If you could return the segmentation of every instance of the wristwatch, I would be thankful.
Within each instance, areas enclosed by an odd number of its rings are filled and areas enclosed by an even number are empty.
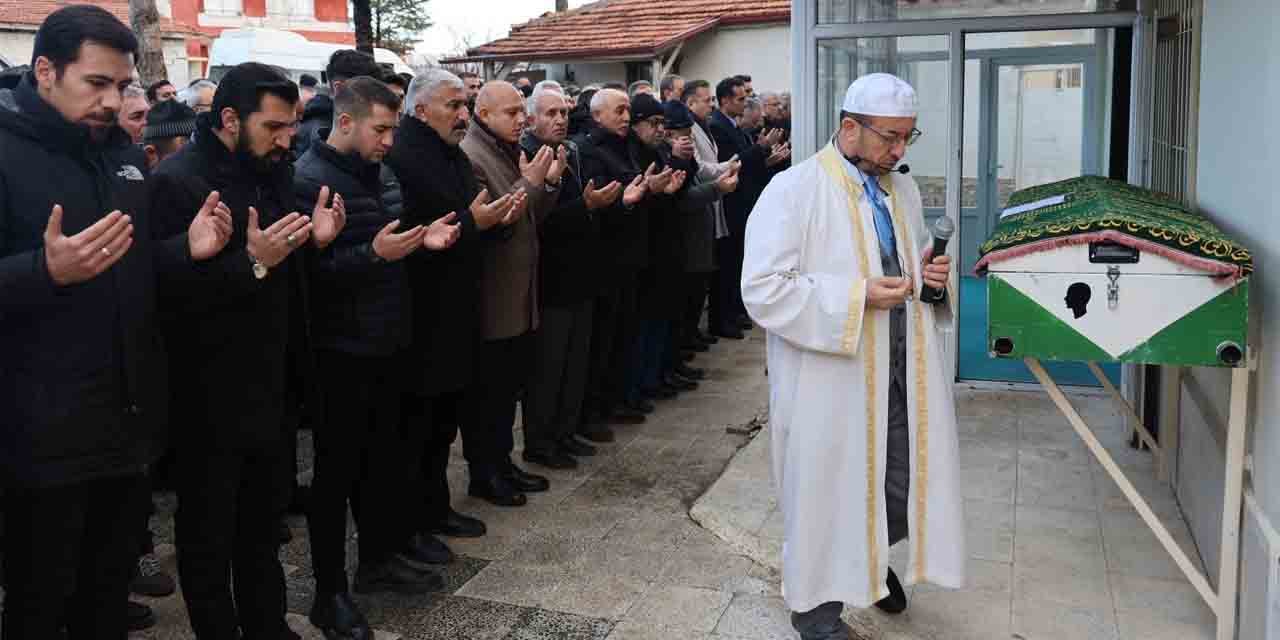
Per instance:
[[[544,181],[544,190],[548,193],[554,192],[558,188],[560,187],[563,176],[561,179],[554,182],[549,181]]]
[[[269,269],[255,257],[251,255],[248,256],[250,260],[254,277],[258,280],[262,280],[266,278],[269,272]]]

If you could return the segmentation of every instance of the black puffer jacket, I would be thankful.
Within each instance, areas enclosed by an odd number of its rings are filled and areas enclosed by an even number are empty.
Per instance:
[[[330,96],[323,94],[316,94],[305,106],[303,116],[293,140],[292,149],[295,158],[301,158],[309,149],[314,142],[322,140],[321,131],[332,127],[334,114],[334,102]]]
[[[211,129],[212,115],[201,114],[193,142],[160,164],[153,177],[152,208],[157,211],[156,227],[166,235],[187,227],[211,190],[217,190],[233,214],[233,234],[227,246],[210,263],[239,271],[240,278],[216,293],[202,297],[203,306],[167,317],[167,332],[173,339],[170,351],[175,392],[177,438],[180,443],[198,446],[265,447],[281,446],[287,366],[300,374],[305,395],[311,396],[316,389],[309,380],[315,369],[308,334],[307,248],[297,249],[260,281],[253,278],[246,248],[249,206],[257,208],[262,229],[296,210],[291,167],[285,163],[267,175],[244,166]],[[320,406],[317,397],[307,397],[307,406]],[[184,411],[200,417],[195,420],[184,420]],[[299,212],[310,216],[310,207]]]
[[[447,144],[431,127],[411,116],[405,116],[385,162],[399,180],[404,203],[402,226],[428,225],[451,212],[457,213],[462,235],[454,246],[443,252],[418,252],[406,259],[413,302],[412,313],[415,319],[411,357],[406,368],[406,389],[415,393],[434,395],[463,389],[473,377],[475,352],[481,341],[480,321],[482,252],[493,232],[478,231],[469,208],[479,189],[471,164],[460,148]]]
[[[649,229],[650,211],[662,197],[648,196],[633,207],[625,207],[621,196],[614,205],[600,210],[601,224],[601,250],[603,258],[601,268],[603,273],[632,274],[637,273],[648,265],[650,248]],[[581,158],[582,179],[601,186],[615,180],[626,186],[647,168],[647,163],[642,165],[634,155],[641,145],[632,143],[631,137],[620,137],[602,128],[596,127],[576,140]]]
[[[313,346],[361,356],[389,356],[408,345],[411,331],[410,298],[407,273],[403,262],[385,262],[373,252],[373,240],[380,230],[394,219],[385,206],[379,164],[368,163],[355,154],[341,154],[320,138],[295,164],[294,184],[298,210],[304,211],[313,207],[322,188],[326,186],[344,199],[347,216],[345,227],[333,243],[318,253],[311,262],[311,325]],[[320,130],[321,138],[326,137],[326,130]]]
[[[14,90],[0,92],[0,134],[0,486],[42,487],[141,472],[161,451],[167,404],[166,364],[157,317],[157,274],[164,278],[159,285],[184,290],[177,280],[190,268],[184,233],[166,242],[153,242],[144,159],[122,131],[115,128],[105,142],[92,142],[87,127],[71,124],[39,97],[28,74]],[[63,234],[72,237],[117,208],[132,217],[133,246],[109,270],[86,282],[64,287],[55,286],[47,272],[43,236],[54,203],[63,206]]]

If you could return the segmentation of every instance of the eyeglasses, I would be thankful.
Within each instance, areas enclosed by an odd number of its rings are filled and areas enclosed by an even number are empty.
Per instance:
[[[914,128],[906,135],[905,139],[899,134],[887,134],[859,121],[859,125],[875,133],[891,146],[896,146],[903,143],[906,146],[910,146],[917,142],[922,135],[920,129]]]

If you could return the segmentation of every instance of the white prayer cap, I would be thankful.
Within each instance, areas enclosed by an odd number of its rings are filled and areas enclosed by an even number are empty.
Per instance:
[[[872,73],[858,78],[849,86],[843,104],[843,110],[850,113],[881,117],[917,117],[918,102],[915,90],[906,82],[895,76],[885,73]]]

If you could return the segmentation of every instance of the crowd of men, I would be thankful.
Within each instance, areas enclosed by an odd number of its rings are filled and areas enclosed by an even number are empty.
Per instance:
[[[173,594],[173,579],[159,571],[146,527],[155,487],[176,488],[178,571],[191,627],[201,640],[290,638],[278,546],[290,533],[281,520],[291,502],[306,515],[317,591],[309,619],[330,638],[373,638],[351,593],[424,593],[441,588],[440,567],[454,557],[440,537],[483,537],[486,524],[451,508],[446,464],[459,432],[469,471],[469,494],[497,505],[519,508],[551,482],[514,463],[513,423],[521,406],[526,465],[569,470],[615,438],[614,427],[643,423],[658,402],[697,389],[705,374],[694,358],[722,339],[741,340],[749,327],[738,284],[747,216],[767,181],[790,164],[786,95],[754,95],[749,77],[648,82],[565,88],[554,82],[491,82],[434,68],[408,80],[353,49],[333,54],[323,84],[256,63],[239,64],[214,83],[135,85],[136,37],[122,22],[97,6],[73,5],[51,13],[36,34],[31,66],[0,91],[0,462],[5,530],[3,633],[9,638],[118,638],[155,620],[150,611],[127,596]],[[296,429],[313,429],[315,462],[309,492],[296,487]],[[358,525],[358,570],[346,571],[347,507]]]

